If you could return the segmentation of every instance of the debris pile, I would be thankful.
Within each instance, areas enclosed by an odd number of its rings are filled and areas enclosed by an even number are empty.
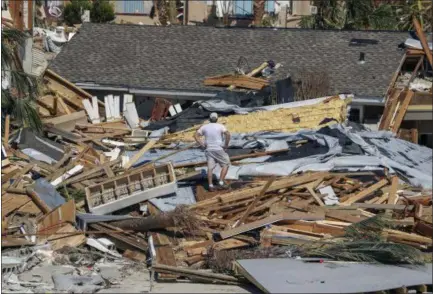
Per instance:
[[[374,132],[346,120],[351,100],[350,94],[262,107],[241,107],[241,103],[217,99],[197,102],[184,111],[176,111],[169,119],[146,122],[139,118],[132,95],[117,96],[107,95],[103,102],[50,70],[45,70],[42,94],[37,101],[39,113],[43,120],[42,134],[23,128],[5,116],[6,128],[2,148],[2,274],[5,290],[23,292],[66,291],[76,293],[93,293],[122,283],[127,286],[134,283],[130,276],[149,269],[151,290],[153,281],[180,281],[186,278],[194,282],[236,285],[253,284],[264,292],[299,292],[298,283],[286,275],[287,268],[323,272],[344,266],[348,268],[347,273],[367,271],[380,275],[383,271],[394,272],[399,279],[357,288],[358,292],[380,291],[411,286],[422,292],[431,286],[431,255],[433,230],[432,207],[432,162],[431,149],[395,137],[413,93],[406,85],[403,91],[393,87],[389,95],[405,99],[388,101],[381,127],[384,131]],[[217,112],[221,122],[233,134],[227,150],[232,163],[227,174],[228,185],[211,192],[206,181],[206,160],[204,151],[193,142],[194,132],[208,119],[210,112]],[[268,61],[248,74],[227,75],[206,79],[205,84],[262,89],[267,81],[255,76],[259,72],[275,68]],[[321,274],[319,280],[304,279],[308,285],[326,284],[325,288],[307,288],[312,292],[336,292],[335,279]],[[276,269],[276,276],[290,286],[283,286],[265,275]],[[419,267],[404,270],[401,264]],[[171,108],[163,105],[165,113]]]

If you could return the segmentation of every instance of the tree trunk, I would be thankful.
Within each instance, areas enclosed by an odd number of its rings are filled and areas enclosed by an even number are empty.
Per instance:
[[[168,18],[166,1],[164,0],[157,0],[157,7],[159,22],[162,24],[160,25],[166,26],[168,22]]]
[[[140,218],[127,219],[119,221],[111,222],[109,224],[116,227],[120,228],[124,230],[131,230],[139,232],[146,232],[150,230],[160,229],[164,229],[168,227],[173,227],[175,224],[173,218],[168,215],[155,215],[157,216],[152,216]]]
[[[265,0],[254,0],[253,10],[254,16],[254,25],[256,26],[260,26],[261,23],[264,15],[265,13]]]

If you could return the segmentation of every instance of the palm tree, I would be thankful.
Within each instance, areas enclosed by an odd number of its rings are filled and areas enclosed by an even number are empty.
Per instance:
[[[165,0],[156,0],[156,9],[158,17],[158,19],[161,24],[161,25],[165,26],[167,25],[169,20],[168,17],[167,4]]]
[[[300,25],[304,28],[327,29],[397,29],[398,20],[395,7],[388,3],[380,3],[379,5],[375,5],[375,1],[371,0],[344,0],[322,0],[315,3],[318,8],[318,14],[311,16],[302,17]]]
[[[254,18],[254,24],[255,26],[259,26],[261,24],[263,17],[265,13],[265,5],[266,1],[264,0],[254,0],[253,10]]]
[[[37,131],[42,131],[42,124],[36,106],[36,100],[38,96],[38,84],[36,78],[24,72],[21,60],[18,53],[18,49],[22,47],[28,35],[25,33],[12,27],[3,27],[1,33],[2,37],[1,42],[1,60],[2,66],[1,70],[2,82],[1,96],[2,94],[1,105],[2,113],[9,117],[18,124],[24,127],[29,127]]]
[[[404,30],[409,30],[413,29],[413,24],[412,17],[415,16],[419,19],[421,26],[424,31],[431,31],[432,27],[433,17],[432,4],[430,0],[426,1],[427,0],[415,0],[417,1],[412,1],[407,5],[405,5],[397,9],[397,14],[399,18],[398,28]]]

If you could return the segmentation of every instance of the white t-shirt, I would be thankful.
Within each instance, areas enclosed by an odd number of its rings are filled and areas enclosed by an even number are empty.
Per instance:
[[[205,137],[206,150],[223,150],[223,135],[227,130],[224,125],[217,123],[210,123],[205,125],[204,125],[198,130],[198,134]]]

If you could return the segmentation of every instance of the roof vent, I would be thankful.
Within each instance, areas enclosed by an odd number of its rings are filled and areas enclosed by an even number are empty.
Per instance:
[[[358,59],[358,64],[363,65],[361,64],[365,64],[366,60],[365,62],[365,54],[364,52],[360,52],[359,61]]]
[[[379,42],[377,40],[371,39],[358,39],[354,38],[350,40],[349,46],[362,46],[373,45],[377,45]]]

